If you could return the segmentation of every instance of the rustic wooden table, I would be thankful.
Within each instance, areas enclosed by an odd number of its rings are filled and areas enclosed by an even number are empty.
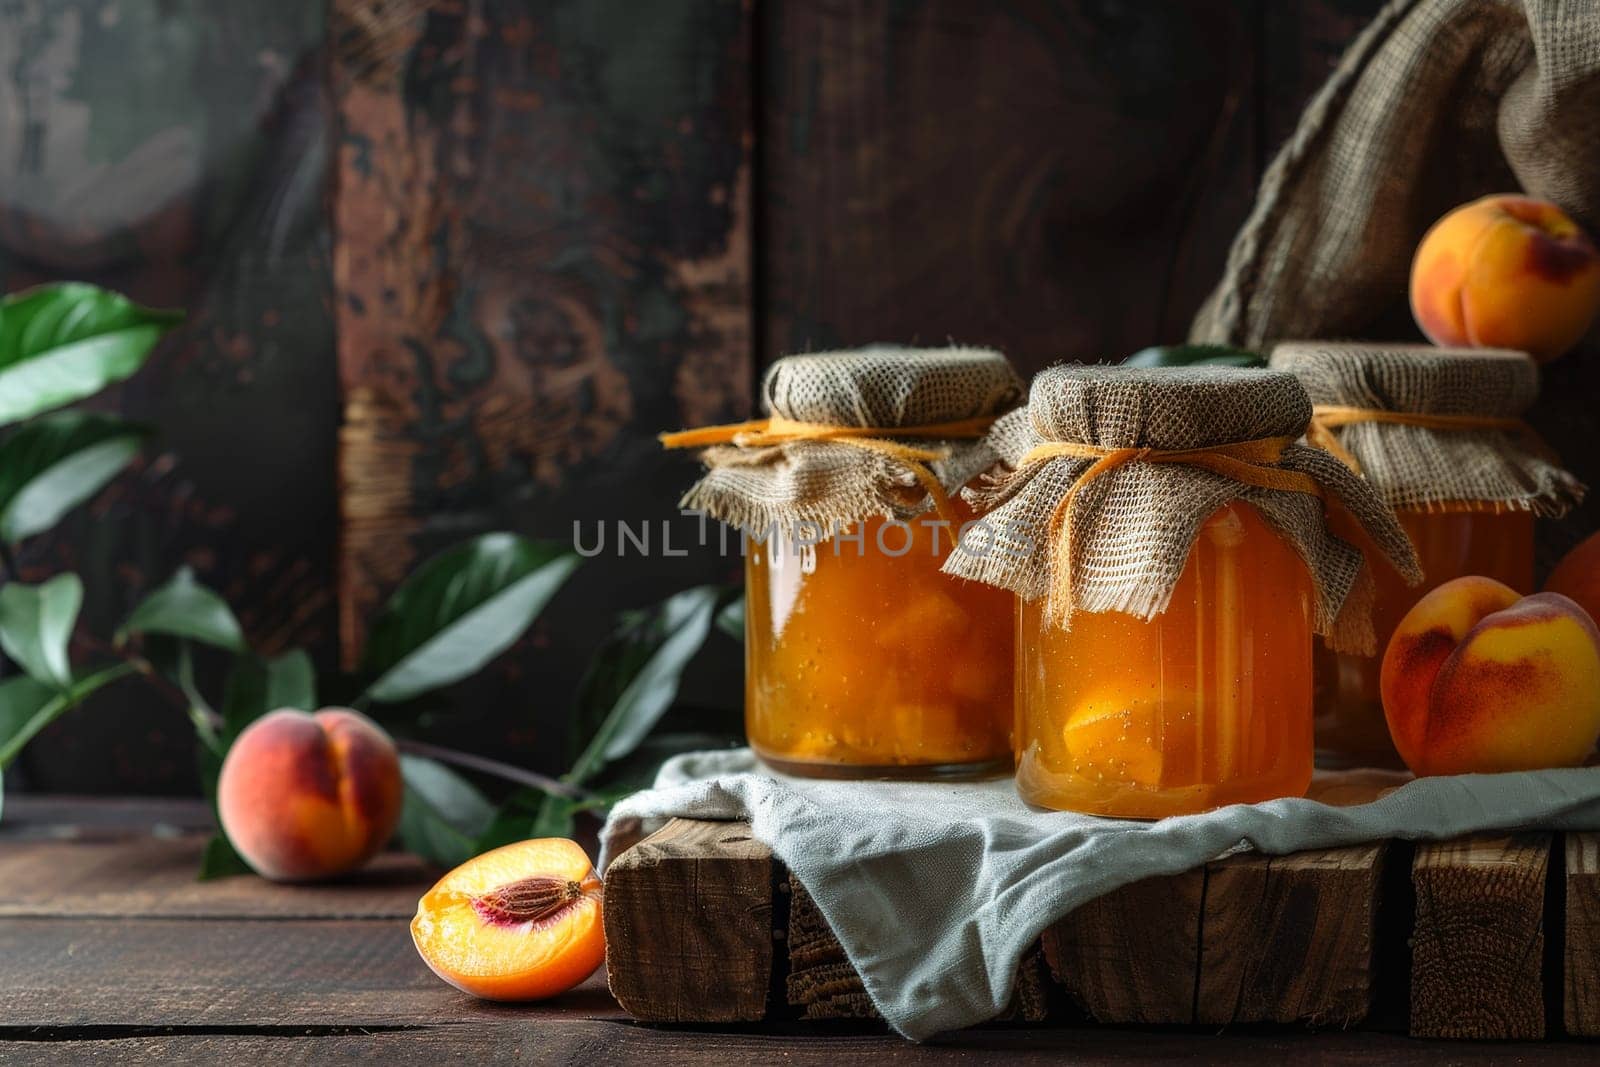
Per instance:
[[[157,1062],[315,1062],[372,1059],[388,1064],[448,1061],[598,1064],[644,1062],[835,1064],[870,1056],[896,1063],[975,1059],[992,1052],[998,1062],[1145,1062],[1226,1058],[1240,1063],[1333,1062],[1344,1064],[1433,1062],[1594,1062],[1595,1046],[1572,1042],[1509,1044],[1423,1041],[1392,1033],[1246,1028],[997,1027],[968,1031],[928,1045],[910,1045],[874,1024],[848,1023],[666,1028],[638,1025],[621,1012],[600,974],[564,998],[536,1006],[503,1006],[474,1001],[430,975],[411,947],[406,924],[432,874],[408,856],[387,855],[359,877],[338,885],[288,888],[247,876],[200,884],[193,878],[210,823],[203,806],[193,802],[13,797],[0,824],[0,1063]]]

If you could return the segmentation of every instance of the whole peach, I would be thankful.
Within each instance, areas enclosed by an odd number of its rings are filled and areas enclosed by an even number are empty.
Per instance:
[[[330,707],[311,714],[289,709],[273,711],[245,728],[227,752],[218,781],[218,811],[225,834],[244,860],[260,875],[276,881],[308,881],[333,876],[360,867],[388,842],[400,818],[403,790],[399,760],[394,743],[378,725],[356,711]]]
[[[1544,586],[1545,591],[1563,595],[1575,601],[1588,612],[1591,618],[1600,620],[1600,532],[1591,535],[1568,552],[1552,571]]]
[[[1478,773],[1574,766],[1583,762],[1600,734],[1600,633],[1587,613],[1573,601],[1554,592],[1522,597],[1509,587],[1485,577],[1469,576],[1444,583],[1427,594],[1403,617],[1384,654],[1379,681],[1384,709],[1395,746],[1408,767],[1418,775]]]
[[[1518,349],[1545,363],[1570,349],[1582,337],[1600,310],[1600,253],[1580,227],[1555,204],[1518,195],[1500,194],[1483,198],[1450,211],[1426,233],[1415,254],[1410,275],[1410,303],[1418,326],[1435,344]]]

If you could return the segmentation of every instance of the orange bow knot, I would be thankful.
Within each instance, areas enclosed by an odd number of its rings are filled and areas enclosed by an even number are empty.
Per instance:
[[[1521,419],[1496,416],[1408,412],[1340,405],[1315,405],[1306,433],[1308,443],[1329,452],[1357,474],[1362,473],[1361,465],[1355,456],[1341,444],[1334,430],[1345,426],[1362,423],[1379,423],[1409,426],[1441,431],[1498,431],[1516,433],[1529,438],[1539,448],[1550,451],[1531,427]]]

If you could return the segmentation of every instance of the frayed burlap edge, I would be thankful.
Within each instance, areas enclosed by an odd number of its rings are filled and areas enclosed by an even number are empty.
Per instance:
[[[823,540],[855,523],[874,518],[909,522],[929,514],[935,506],[910,469],[894,459],[833,442],[799,442],[767,448],[745,449],[730,446],[707,449],[701,457],[709,469],[680,499],[680,508],[699,512],[748,532],[788,531],[797,523],[806,523]],[[950,455],[927,465],[947,493],[956,497],[963,486],[998,463],[998,456],[984,440],[946,444]],[[762,471],[759,480],[736,475],[752,470]],[[928,445],[907,439],[906,444]]]
[[[1163,537],[1191,547],[1202,525],[1218,508],[1235,499],[1251,504],[1290,544],[1307,567],[1315,589],[1314,628],[1334,650],[1373,655],[1377,641],[1370,617],[1377,592],[1369,563],[1359,549],[1333,535],[1326,527],[1322,501],[1312,496],[1245,485],[1204,469],[1182,465],[1133,463],[1086,484],[1072,505],[1074,573],[1065,626],[1074,612],[1122,612],[1146,621],[1167,610],[1178,575],[1166,580],[1141,580],[1120,572],[1108,577],[1085,572],[1082,563],[1106,537],[1095,521],[1111,499],[1163,482],[1184,507],[1166,516]],[[1017,466],[1022,456],[1043,440],[1021,410],[997,421],[988,439],[1004,465],[962,494],[984,516],[943,565],[946,573],[1008,589],[1029,601],[1049,596],[1058,551],[1047,527],[1056,505],[1090,465],[1091,460],[1059,458]],[[1300,444],[1286,447],[1280,467],[1309,475],[1367,532],[1379,550],[1409,583],[1422,577],[1412,545],[1393,515],[1358,477],[1327,453]]]
[[[1398,511],[1447,512],[1471,511],[1494,512],[1528,511],[1542,518],[1561,518],[1582,502],[1588,489],[1579,479],[1532,448],[1520,435],[1497,431],[1450,431],[1448,435],[1422,428],[1389,424],[1358,424],[1332,430],[1341,445],[1359,461],[1368,482],[1387,504]],[[1389,480],[1383,476],[1385,457],[1418,453],[1426,449],[1452,458],[1460,469],[1472,469],[1489,482],[1464,491],[1440,483],[1422,484]]]
[[[1532,433],[1493,429],[1440,429],[1392,423],[1361,422],[1329,428],[1336,442],[1354,457],[1368,483],[1396,511],[1529,511],[1541,517],[1559,518],[1581,502],[1587,490]],[[1292,341],[1276,345],[1269,366],[1296,375],[1314,403],[1412,413],[1521,418],[1539,394],[1539,371],[1533,361],[1520,352],[1362,341]]]
[[[940,454],[924,464],[948,496],[955,496],[962,487],[998,461],[992,447],[983,437],[948,439],[896,437],[894,429],[997,417],[1022,402],[1023,384],[1003,354],[994,349],[957,346],[939,349],[876,345],[859,349],[786,356],[769,366],[762,385],[763,404],[772,415],[827,425],[877,427],[875,438]],[[700,453],[706,472],[682,497],[680,506],[759,535],[808,523],[807,538],[826,538],[870,517],[909,522],[933,511],[936,505],[906,460],[836,440],[806,439],[765,446],[714,445]]]

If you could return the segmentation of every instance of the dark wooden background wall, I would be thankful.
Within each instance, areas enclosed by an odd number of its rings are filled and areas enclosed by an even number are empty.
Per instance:
[[[263,649],[308,644],[326,668],[356,653],[371,609],[417,559],[470,533],[500,527],[567,539],[573,522],[667,517],[693,466],[655,448],[656,430],[747,415],[760,367],[783,352],[876,341],[993,343],[1029,372],[1059,359],[1113,359],[1145,344],[1178,338],[1219,269],[1269,155],[1378,0],[1005,0],[551,0],[0,0],[0,287],[78,276],[193,313],[147,369],[106,401],[159,422],[162,444],[59,534],[26,547],[30,576],[69,563],[84,570],[99,631],[182,560],[229,596]],[[591,561],[524,643],[430,720],[435,735],[559,770],[562,730],[579,666],[620,609],[696,582],[736,578],[736,563],[699,557]],[[182,717],[126,687],[62,720],[29,749],[21,771],[36,789],[165,791],[193,788],[191,735]],[[732,643],[695,677],[688,697],[736,719]]]

